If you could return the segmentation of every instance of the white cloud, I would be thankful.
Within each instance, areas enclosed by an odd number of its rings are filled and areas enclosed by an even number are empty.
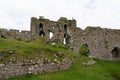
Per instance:
[[[120,29],[120,22],[119,24],[120,18],[120,11],[119,9],[120,5],[120,0],[0,0],[0,27],[8,28],[23,29],[30,29],[30,18],[33,16],[37,17],[42,16],[46,16],[44,17],[49,18],[53,20],[57,20],[59,17],[64,16],[70,19],[73,17],[77,20],[78,26],[84,28],[87,26],[97,26]]]

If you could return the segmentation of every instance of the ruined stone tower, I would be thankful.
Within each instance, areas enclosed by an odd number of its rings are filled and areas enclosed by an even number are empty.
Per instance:
[[[79,53],[81,46],[84,45],[88,48],[88,53],[86,54],[90,57],[93,57],[101,59],[114,60],[120,60],[120,30],[110,29],[103,28],[97,27],[92,27],[90,26],[88,27],[84,30],[81,29],[76,26],[76,20],[74,19],[70,20],[66,19],[68,18],[62,17],[61,18],[57,20],[59,21],[54,21],[47,19],[43,17],[39,17],[39,19],[32,17],[31,20],[31,31],[23,31],[19,32],[19,30],[10,30],[0,29],[0,38],[4,38],[13,39],[19,40],[28,41],[35,37],[40,37],[38,36],[44,37],[46,38],[48,43],[61,44],[65,44],[67,48],[71,51],[76,52],[74,53]]]
[[[86,45],[88,47],[89,51],[89,52],[88,56],[97,58],[101,59],[116,60],[120,60],[120,30],[104,29],[103,29],[99,27],[88,27],[84,30],[81,29],[76,27],[76,20],[67,20],[67,18],[62,17],[57,21],[52,21],[48,19],[41,17],[38,19],[34,17],[32,17],[31,20],[31,33],[32,37],[34,37],[41,36],[46,37],[48,42],[53,42],[59,44],[65,44],[69,50],[73,51],[74,52],[79,53],[79,51],[82,45]],[[50,34],[52,34],[52,38],[51,36]]]
[[[67,34],[69,29],[76,28],[76,20],[67,20],[67,18],[62,17],[57,21],[51,21],[48,19],[44,19],[46,18],[41,17],[38,19],[34,17],[32,17],[31,20],[31,33],[33,37],[40,36],[46,37],[48,41],[49,41],[61,44],[65,44],[69,42],[67,38]]]

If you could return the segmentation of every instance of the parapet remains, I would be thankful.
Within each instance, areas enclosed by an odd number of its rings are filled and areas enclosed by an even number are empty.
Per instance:
[[[70,50],[76,53],[79,53],[79,51],[82,45],[86,45],[88,47],[89,51],[87,55],[90,57],[99,58],[99,59],[116,60],[120,60],[120,30],[109,29],[97,27],[91,27],[89,26],[84,30],[81,29],[76,26],[76,21],[75,19],[71,20],[69,20],[66,18],[62,17],[57,21],[52,21],[48,19],[41,17],[38,19],[34,17],[32,17],[31,20],[31,31],[24,31],[20,33],[19,31],[13,30],[5,31],[7,30],[0,30],[1,39],[2,38],[7,38],[21,40],[28,41],[33,38],[41,36],[42,37],[46,37],[47,41],[48,42],[54,44],[65,44],[69,50]]]

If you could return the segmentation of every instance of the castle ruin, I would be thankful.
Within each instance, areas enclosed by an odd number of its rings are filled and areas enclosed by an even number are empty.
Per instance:
[[[102,59],[113,60],[120,60],[120,30],[110,29],[103,28],[97,27],[92,27],[88,26],[85,30],[83,30],[77,27],[76,24],[77,24],[75,19],[69,20],[67,18],[61,17],[58,21],[54,21],[40,17],[38,20],[36,17],[32,17],[31,20],[31,30],[29,31],[24,31],[20,32],[17,30],[0,30],[0,37],[2,38],[6,38],[19,40],[28,41],[32,39],[33,38],[41,36],[42,37],[46,37],[48,43],[55,44],[65,44],[67,48],[71,51],[76,52],[74,53],[79,53],[79,51],[82,45],[86,45],[88,47],[89,51],[88,56],[91,57]]]

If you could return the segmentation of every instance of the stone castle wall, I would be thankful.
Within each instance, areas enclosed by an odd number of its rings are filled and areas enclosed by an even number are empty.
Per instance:
[[[27,41],[31,40],[32,36],[31,38],[31,32],[30,31],[26,31],[24,30],[20,32],[19,30],[11,29],[10,30],[4,29],[0,29],[0,38],[14,39],[17,40],[23,41]]]
[[[34,17],[32,17],[31,20],[31,31],[32,37],[41,36],[42,36],[46,37],[48,41],[54,41],[58,43],[63,44],[64,38],[66,37],[67,33],[67,28],[77,27],[76,26],[76,20],[67,20],[67,18],[62,17],[57,21],[50,21],[49,19],[41,18],[41,17],[38,19]],[[50,39],[50,33],[54,34],[53,35],[52,39]]]
[[[120,30],[104,29],[103,29],[99,27],[88,27],[84,30],[75,30],[77,33],[73,35],[71,34],[69,34],[71,37],[71,42],[72,43],[68,44],[69,49],[75,52],[79,53],[79,50],[82,45],[85,44],[88,46],[90,53],[88,54],[89,56],[101,59],[116,60],[120,60]],[[71,32],[72,34],[73,30],[71,30]]]
[[[88,56],[97,58],[101,59],[114,60],[120,60],[120,30],[108,29],[97,27],[88,27],[84,30],[77,28],[76,24],[76,20],[75,19],[71,20],[69,20],[66,18],[62,17],[57,21],[52,21],[48,19],[43,18],[43,17],[38,19],[34,17],[32,17],[31,20],[31,32],[32,36],[42,36],[47,38],[48,42],[56,43],[61,44],[65,44],[69,50],[73,51],[74,52],[79,53],[80,48],[84,43],[89,48],[89,52]],[[50,38],[50,32],[54,33],[53,34],[52,38]]]
[[[18,30],[9,30],[0,29],[0,37],[3,38],[14,39],[19,40],[28,41],[35,37],[41,36],[42,37],[46,37],[48,43],[61,44],[65,44],[68,49],[76,53],[79,53],[79,51],[82,45],[85,44],[89,48],[89,52],[88,56],[97,58],[101,59],[114,60],[120,60],[120,30],[108,29],[97,27],[88,27],[84,30],[81,29],[76,26],[76,24],[77,24],[75,19],[69,20],[67,18],[61,17],[58,21],[54,21],[41,17],[38,20],[36,17],[32,17],[31,20],[31,31],[23,31],[19,32]]]

